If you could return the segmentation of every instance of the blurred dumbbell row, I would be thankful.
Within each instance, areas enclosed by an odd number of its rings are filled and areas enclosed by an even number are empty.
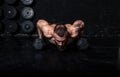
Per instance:
[[[34,0],[19,0],[21,1],[13,0],[0,0],[0,34],[4,34],[7,33],[11,34],[26,33],[32,33],[34,29],[34,25],[33,21],[34,15],[33,4]]]

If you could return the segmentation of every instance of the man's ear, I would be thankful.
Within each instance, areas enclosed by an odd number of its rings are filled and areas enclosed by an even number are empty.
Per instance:
[[[73,26],[76,26],[77,28],[77,26],[81,28],[85,27],[84,26],[84,22],[81,20],[76,20],[75,22],[74,20]]]

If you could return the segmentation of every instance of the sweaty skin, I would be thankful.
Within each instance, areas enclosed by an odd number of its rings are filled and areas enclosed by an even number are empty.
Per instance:
[[[65,41],[67,41],[67,44],[70,44],[77,36],[78,38],[79,33],[81,36],[83,32],[82,29],[84,26],[84,22],[81,20],[77,20],[72,24],[65,24],[66,27],[68,32],[69,32],[70,36],[70,37],[66,39],[65,36],[61,37],[57,35],[54,31],[54,26],[55,28],[56,24],[49,24],[46,20],[40,19],[39,21],[38,19],[37,26],[37,27],[39,39],[42,39],[43,34],[47,39],[48,37],[49,42],[58,46],[58,47],[62,47],[63,46]]]

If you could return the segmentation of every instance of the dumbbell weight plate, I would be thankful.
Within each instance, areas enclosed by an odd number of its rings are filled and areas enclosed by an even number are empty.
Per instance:
[[[6,0],[4,1],[8,4],[13,4],[17,1],[15,0]]]
[[[14,21],[8,21],[5,23],[6,29],[5,27],[6,31],[6,32],[11,33],[15,33],[17,31],[18,27],[17,23]]]
[[[88,42],[86,38],[80,38],[80,39],[77,44],[77,45],[80,49],[84,50],[88,48]]]
[[[37,40],[36,38],[33,44],[33,47],[38,50],[41,50],[42,49],[44,44],[43,44],[41,40],[37,38]]]
[[[16,17],[17,11],[15,7],[11,6],[7,6],[7,8],[6,6],[4,10],[5,16],[6,18],[11,19],[15,17]]]
[[[31,33],[33,31],[34,27],[34,25],[32,21],[25,21],[21,24],[22,30],[23,32],[27,33]]]
[[[33,0],[21,0],[21,2],[25,5],[31,5],[33,2]]]
[[[26,19],[31,19],[34,15],[34,10],[30,7],[24,7],[22,10],[22,17]]]

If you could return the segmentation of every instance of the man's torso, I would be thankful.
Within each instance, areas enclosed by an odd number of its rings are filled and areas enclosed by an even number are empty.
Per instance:
[[[54,37],[52,36],[54,31],[54,28],[56,24],[50,24],[52,25],[48,25],[42,26],[42,32],[45,38],[46,37],[50,43],[55,44],[56,44]],[[70,44],[74,39],[73,38],[77,36],[78,32],[77,33],[76,28],[69,24],[69,27],[68,25],[64,25],[66,26],[68,31],[70,35],[69,39],[68,37],[66,41],[67,43],[65,44]]]

